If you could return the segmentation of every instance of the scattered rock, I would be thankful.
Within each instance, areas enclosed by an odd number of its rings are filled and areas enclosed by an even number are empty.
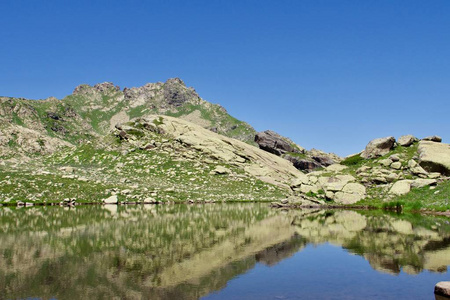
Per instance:
[[[389,192],[391,194],[399,196],[402,195],[409,193],[411,188],[411,184],[409,180],[401,180],[394,183]]]
[[[394,154],[388,157],[394,162],[396,162],[400,161],[400,158],[398,154]]]
[[[395,138],[391,136],[392,137],[388,137],[375,139],[369,142],[365,149],[360,156],[366,159],[373,158],[385,155],[386,154],[394,147],[395,143]]]
[[[418,141],[418,139],[412,135],[404,135],[400,137],[397,142],[398,142],[398,144],[404,147],[408,147],[414,143],[414,142]]]
[[[221,175],[230,174],[231,172],[230,170],[222,166],[216,166],[215,169],[213,169],[210,173],[213,175]]]
[[[381,160],[378,162],[385,167],[388,167],[394,162],[389,158]]]
[[[439,136],[433,135],[435,136],[429,136],[422,139],[423,141],[427,141],[436,142],[438,143],[442,142],[442,138]]]
[[[402,165],[401,164],[399,161],[395,161],[397,162],[393,162],[390,166],[392,168],[398,170],[400,170]]]
[[[112,195],[114,196],[111,196],[103,200],[103,203],[106,204],[118,204],[118,199],[117,195]]]
[[[437,181],[434,179],[416,179],[414,180],[410,180],[410,186],[415,188],[419,188],[423,187],[437,184]]]

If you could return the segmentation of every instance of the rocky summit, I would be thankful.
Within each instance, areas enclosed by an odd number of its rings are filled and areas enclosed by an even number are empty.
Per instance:
[[[165,82],[149,83],[141,87],[121,88],[111,83],[77,86],[72,94],[62,99],[27,100],[22,98],[0,97],[0,204],[23,206],[49,204],[73,205],[81,203],[145,203],[257,201],[271,201],[276,206],[288,207],[307,206],[369,206],[400,209],[406,207],[416,210],[449,210],[450,145],[443,143],[439,136],[431,136],[421,139],[408,135],[373,139],[360,153],[344,158],[315,149],[307,150],[285,137],[271,130],[257,133],[250,125],[229,115],[224,107],[203,100],[193,88],[187,87],[181,79],[173,78]]]

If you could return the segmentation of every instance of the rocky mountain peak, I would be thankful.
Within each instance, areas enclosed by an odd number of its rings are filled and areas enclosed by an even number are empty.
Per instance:
[[[120,87],[119,86],[115,86],[113,83],[109,82],[102,82],[104,83],[100,83],[93,85],[95,86],[91,86],[88,84],[82,84],[76,87],[73,92],[72,95],[85,94],[95,92],[102,93],[106,93],[111,91],[116,92],[120,91]]]

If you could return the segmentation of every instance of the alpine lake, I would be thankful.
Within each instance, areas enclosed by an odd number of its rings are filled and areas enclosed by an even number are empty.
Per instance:
[[[270,208],[267,203],[247,203],[219,204],[197,205],[174,204],[170,205],[82,205],[70,207],[55,206],[20,208],[0,207],[0,299],[427,299],[435,299],[434,287],[437,282],[450,280],[450,218],[444,217],[389,213],[378,210],[283,210]]]

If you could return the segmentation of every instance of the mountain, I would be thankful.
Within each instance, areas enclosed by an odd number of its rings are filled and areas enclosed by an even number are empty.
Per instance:
[[[108,133],[116,123],[127,121],[133,118],[151,114],[160,114],[177,117],[197,124],[214,132],[255,145],[254,141],[255,131],[251,126],[230,116],[222,106],[210,103],[200,98],[194,89],[186,87],[183,81],[175,77],[164,82],[150,83],[138,88],[124,88],[123,90],[111,83],[103,83],[92,86],[84,84],[76,87],[72,94],[61,100],[52,97],[44,100],[34,101],[21,98],[0,97],[0,118],[2,124],[0,129],[4,136],[14,136],[14,141],[4,138],[0,142],[1,151],[15,156],[17,152],[26,153],[49,153],[54,151],[57,146],[55,138],[72,144],[77,144],[96,139]]]
[[[275,201],[278,207],[345,205],[372,206],[400,209],[404,206],[414,210],[423,209],[449,210],[450,145],[442,143],[440,137],[432,136],[420,140],[412,136],[390,137],[372,140],[362,153],[343,159],[333,154],[313,149],[308,151],[287,138],[269,130],[257,133],[251,126],[230,116],[222,106],[202,100],[193,88],[188,88],[178,77],[162,83],[150,83],[138,88],[120,88],[111,83],[77,86],[72,94],[62,99],[29,100],[21,98],[0,97],[0,205],[29,205],[59,203],[142,203],[264,201]]]

